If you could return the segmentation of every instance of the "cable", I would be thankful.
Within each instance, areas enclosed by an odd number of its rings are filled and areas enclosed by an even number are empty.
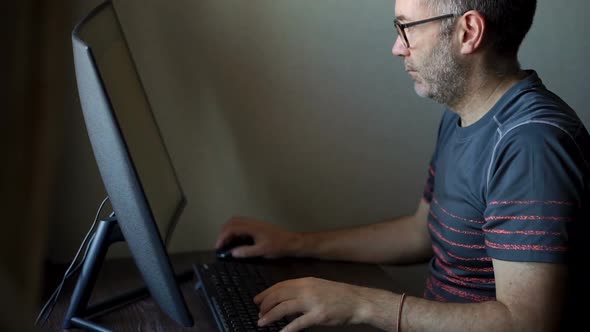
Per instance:
[[[164,247],[167,251],[169,249],[170,243],[172,239],[173,234],[178,223],[179,223],[181,212],[184,207],[185,202],[183,202],[182,206],[176,212],[172,219],[168,224],[165,231],[164,236]]]
[[[66,279],[78,271],[83,264],[86,258],[91,243],[94,238],[94,229],[95,229],[97,220],[104,205],[108,200],[108,195],[102,202],[99,207],[96,214],[93,222],[88,232],[84,238],[75,256],[70,265],[66,271],[60,283],[41,311],[35,322],[35,326],[38,324],[40,318],[44,315],[45,311],[49,308],[49,310],[40,326],[43,326],[49,317],[58,298],[65,283]],[[86,248],[83,256],[79,263],[73,268],[80,253],[84,246],[86,246]],[[91,235],[90,241],[87,239]],[[88,240],[88,245],[85,244]]]
[[[74,274],[82,267],[87,255],[94,238],[94,233],[87,244],[84,255],[81,260],[75,268],[70,272],[66,272],[64,277],[47,302],[40,313],[35,322],[37,324],[43,312],[48,309],[48,306],[51,305],[48,312],[46,313],[41,326],[43,326],[50,315],[59,296],[67,278]]]
[[[45,316],[40,326],[44,325],[49,317],[65,283],[66,279],[78,271],[85,261],[87,255],[91,244],[94,239],[94,230],[100,214],[109,197],[107,196],[100,205],[97,211],[93,222],[89,230],[83,240],[76,254],[58,286],[41,310],[35,321],[35,325],[38,325],[41,317]],[[80,254],[84,247],[85,247],[83,256],[77,265],[76,262]],[[48,308],[50,310],[45,314],[45,313]]]
[[[176,220],[173,220],[168,226],[165,233],[164,244],[165,249],[168,249],[169,246],[175,229],[179,218],[176,218]]]

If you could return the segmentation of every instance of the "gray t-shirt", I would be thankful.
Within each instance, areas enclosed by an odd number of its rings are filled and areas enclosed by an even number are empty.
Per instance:
[[[459,115],[446,110],[440,123],[436,149],[431,162],[424,198],[431,205],[428,225],[433,245],[434,256],[430,264],[431,274],[427,280],[424,296],[429,299],[452,302],[478,302],[495,299],[495,283],[492,259],[522,262],[539,262],[567,264],[576,261],[576,257],[583,258],[581,240],[589,222],[590,190],[590,136],[575,112],[561,99],[546,89],[535,72],[530,71],[528,76],[510,89],[482,119],[467,127],[461,127]]]

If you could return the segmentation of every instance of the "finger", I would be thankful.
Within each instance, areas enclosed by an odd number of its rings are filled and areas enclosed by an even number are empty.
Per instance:
[[[284,280],[276,283],[264,290],[259,293],[255,298],[259,297],[262,298],[266,296],[267,294],[275,292],[275,290],[282,288],[291,289],[296,292],[295,295],[297,295],[301,292],[302,288],[306,285],[305,280],[310,279],[307,277],[302,278],[297,278]]]
[[[230,241],[230,239],[234,237],[239,236],[239,232],[238,234],[235,229],[225,229],[227,230],[222,230],[218,236],[215,244],[215,248],[218,249]]]
[[[253,244],[255,245],[245,245],[237,247],[232,250],[232,256],[239,258],[253,257],[257,256],[261,256],[264,254],[264,250],[262,246],[258,244]]]
[[[236,219],[232,219],[225,224],[222,228],[218,236],[215,245],[216,250],[221,247],[227,243],[231,238],[246,235],[250,235],[248,231],[248,227],[242,224],[244,223]]]
[[[270,294],[264,298],[264,300],[260,303],[259,310],[259,315],[260,317],[264,316],[276,306],[283,302],[290,301],[294,299],[295,298],[285,297],[279,293],[281,292],[276,292]]]
[[[260,313],[263,317],[268,312],[278,305],[283,302],[291,301],[297,299],[300,292],[298,288],[292,287],[293,283],[292,282],[288,282],[281,285],[276,285],[269,289],[267,294],[263,294],[264,297],[262,299],[259,303]]]
[[[267,289],[261,292],[254,296],[253,300],[255,304],[260,305],[264,299],[268,294],[268,290],[271,288],[268,288]],[[275,286],[270,287],[272,288],[273,287]]]
[[[290,282],[292,282],[292,280],[287,280],[279,282],[278,282],[262,291],[254,297],[254,302],[259,305],[263,302],[265,298],[271,294],[275,293],[276,291],[285,286],[289,286]]]
[[[243,217],[233,216],[232,216],[222,225],[222,229],[235,226],[235,225],[245,223],[243,222],[247,222],[248,219]]]
[[[314,325],[318,325],[320,323],[317,318],[312,315],[314,314],[308,313],[305,314],[300,316],[295,319],[282,329],[281,332],[296,332],[305,329]]]
[[[258,326],[264,326],[273,322],[281,319],[287,316],[290,316],[302,312],[303,307],[299,301],[295,300],[289,300],[280,303],[272,308],[272,309],[265,314],[264,313],[258,321]]]

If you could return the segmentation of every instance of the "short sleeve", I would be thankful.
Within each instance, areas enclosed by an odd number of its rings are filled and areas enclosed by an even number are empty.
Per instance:
[[[581,201],[583,197],[586,166],[580,151],[572,137],[558,127],[548,124],[530,123],[511,130],[497,143],[487,175],[487,190],[484,231],[486,249],[490,257],[510,261],[545,262],[564,262],[570,249],[572,236],[575,236],[575,226],[582,217]]]

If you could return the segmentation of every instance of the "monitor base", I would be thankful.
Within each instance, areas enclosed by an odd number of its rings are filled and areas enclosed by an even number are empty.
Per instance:
[[[88,253],[79,276],[66,314],[62,324],[62,329],[70,329],[74,327],[89,331],[102,332],[109,332],[110,330],[94,323],[86,318],[110,311],[143,298],[150,296],[147,288],[143,287],[114,297],[91,306],[88,305],[91,294],[110,245],[117,242],[125,241],[124,237],[120,230],[116,217],[112,217],[100,221],[92,239]]]

